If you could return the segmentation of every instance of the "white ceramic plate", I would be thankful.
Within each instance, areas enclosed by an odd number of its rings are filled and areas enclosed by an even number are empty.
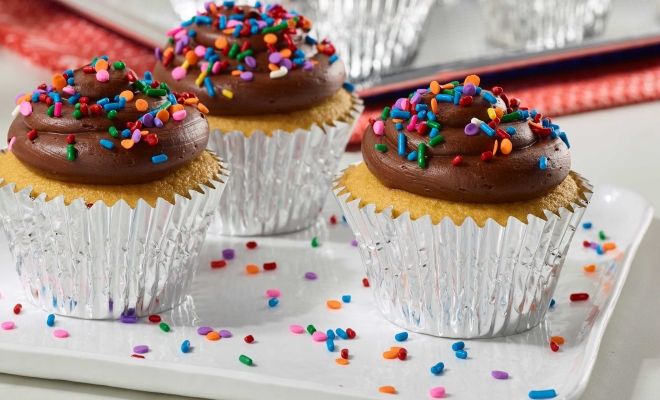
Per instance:
[[[325,220],[305,232],[270,238],[257,238],[258,248],[252,251],[245,248],[246,238],[209,237],[188,303],[162,315],[172,330],[167,334],[145,319],[134,326],[110,321],[87,321],[57,317],[54,329],[46,325],[46,313],[26,303],[14,271],[4,238],[0,242],[0,321],[15,321],[15,330],[0,332],[0,372],[52,379],[60,379],[140,390],[210,398],[237,399],[374,399],[386,396],[378,392],[379,386],[392,385],[401,399],[428,399],[430,387],[444,386],[450,399],[525,399],[530,390],[555,388],[560,399],[577,399],[586,386],[597,355],[599,344],[628,272],[633,257],[651,219],[653,211],[644,199],[629,190],[599,185],[584,220],[594,222],[591,230],[578,229],[555,295],[557,303],[541,326],[522,334],[505,338],[467,341],[468,360],[457,359],[451,349],[452,340],[412,334],[405,343],[396,343],[393,336],[402,330],[383,319],[375,309],[370,290],[362,286],[364,272],[357,249],[351,246],[351,233],[345,223],[327,224],[327,217],[339,209],[331,197],[324,213]],[[313,325],[320,330],[351,327],[358,333],[355,340],[337,340],[334,354],[327,351],[325,343],[313,342],[309,334],[291,334],[290,324]],[[619,248],[602,256],[581,246],[583,239],[596,240],[601,228]],[[214,342],[196,334],[197,327],[206,325],[231,331],[235,337]],[[210,270],[209,260],[221,258],[221,249],[234,247],[237,257],[222,269]],[[278,269],[249,277],[244,270],[247,263],[261,264],[275,260]],[[396,344],[408,349],[408,361],[385,360],[381,354]],[[562,335],[567,342],[558,353],[552,353],[547,342],[552,335]],[[265,292],[269,287],[281,290],[280,304],[270,309]],[[336,311],[328,308],[325,301],[351,295],[352,301]],[[145,344],[151,348],[145,359],[130,358],[133,346]],[[586,291],[592,296],[588,302],[570,303],[569,293]],[[350,349],[350,364],[342,367],[334,362],[342,348]],[[511,378],[501,381],[491,378],[491,370],[507,371]],[[442,360],[446,371],[435,377],[429,368]],[[66,339],[55,339],[52,330],[65,328],[71,335]],[[255,364],[249,368],[237,360],[241,353],[253,358]],[[186,339],[193,343],[190,354],[180,352],[181,343]],[[583,266],[596,263],[596,273],[584,273]],[[311,281],[302,276],[310,270],[318,274],[318,279]],[[24,303],[20,316],[11,312],[17,302]],[[318,235],[322,246],[313,249],[309,242]],[[242,338],[250,333],[257,341],[248,345]]]

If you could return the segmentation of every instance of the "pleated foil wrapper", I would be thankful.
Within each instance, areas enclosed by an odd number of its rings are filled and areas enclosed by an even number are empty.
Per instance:
[[[526,224],[511,216],[503,227],[490,218],[481,228],[469,217],[459,227],[448,216],[435,226],[428,215],[413,221],[407,211],[396,218],[392,218],[392,206],[377,214],[375,204],[360,205],[361,199],[348,201],[350,193],[341,193],[344,188],[338,184],[333,190],[350,227],[355,235],[376,304],[386,319],[407,330],[442,337],[468,339],[507,336],[528,330],[541,323],[550,304],[571,240],[591,197],[592,186],[578,174],[570,173],[578,182],[585,200],[561,209],[556,214],[545,210],[546,221],[530,214]],[[352,167],[337,176],[339,180]]]
[[[316,220],[325,202],[332,180],[356,122],[364,108],[361,100],[354,96],[353,107],[345,117],[322,126],[315,125],[309,130],[299,129],[292,133],[281,130],[275,131],[270,138],[262,131],[256,131],[248,138],[240,131],[224,133],[217,128],[211,131],[208,148],[228,163],[232,176],[212,220],[211,233],[233,236],[263,236],[297,231],[311,226]]]
[[[0,188],[0,218],[7,237],[15,268],[27,298],[34,305],[52,313],[85,319],[118,319],[122,317],[140,317],[165,311],[179,305],[186,299],[198,264],[197,259],[205,240],[208,228],[228,178],[227,165],[220,161],[221,172],[212,183],[216,188],[200,185],[201,193],[193,190],[189,191],[190,199],[176,194],[174,205],[160,198],[154,208],[141,199],[133,210],[123,200],[109,207],[101,201],[89,206],[80,198],[66,205],[62,195],[46,202],[46,193],[34,198],[30,195],[32,188],[28,187],[15,193],[15,184],[11,183]]]

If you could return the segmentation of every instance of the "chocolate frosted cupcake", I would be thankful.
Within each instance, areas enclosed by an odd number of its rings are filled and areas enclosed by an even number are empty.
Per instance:
[[[498,86],[487,92],[479,87],[480,79],[473,74],[464,81],[440,85],[436,82],[399,100],[367,128],[363,141],[364,162],[345,169],[336,182],[335,193],[351,227],[356,235],[377,304],[389,320],[410,330],[440,336],[467,338],[492,337],[522,332],[540,323],[550,303],[569,244],[591,196],[591,187],[585,179],[570,170],[570,157],[567,137],[551,119],[520,105],[520,100],[508,98]]]
[[[210,147],[228,162],[233,175],[217,213],[215,230],[220,233],[234,235],[263,235],[293,231],[307,227],[315,221],[326,198],[327,189],[348,141],[352,126],[362,110],[361,102],[349,92],[353,87],[345,83],[345,68],[330,41],[319,42],[306,35],[312,23],[302,15],[290,13],[279,5],[263,7],[234,6],[233,2],[224,2],[221,6],[206,2],[206,11],[169,32],[169,42],[164,49],[156,49],[155,77],[181,93],[195,93],[209,110],[208,118],[211,131]]]
[[[171,308],[185,299],[212,214],[219,201],[227,176],[217,158],[205,150],[208,140],[208,123],[196,98],[190,98],[186,105],[176,104],[175,95],[166,85],[153,81],[149,73],[142,81],[120,61],[109,64],[107,57],[100,57],[85,67],[55,75],[51,85],[42,84],[31,93],[17,97],[16,117],[8,132],[8,148],[0,153],[0,215],[21,282],[30,301],[48,311],[75,317],[95,319],[143,316]]]

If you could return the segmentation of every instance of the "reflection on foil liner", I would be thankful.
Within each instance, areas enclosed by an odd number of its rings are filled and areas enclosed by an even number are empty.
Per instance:
[[[14,193],[15,184],[10,183],[0,188],[0,219],[6,234],[13,260],[27,299],[36,306],[56,314],[86,319],[119,319],[122,315],[140,317],[170,309],[185,301],[197,267],[197,258],[203,245],[213,212],[217,206],[229,174],[224,163],[220,162],[221,172],[212,183],[215,187],[202,186],[189,192],[189,199],[176,194],[174,205],[160,198],[154,208],[141,199],[133,210],[123,200],[110,207],[99,201],[89,208],[82,198],[76,199],[66,206],[63,195],[47,201],[45,192],[35,198],[31,197],[31,186]]]
[[[217,129],[211,131],[208,147],[228,163],[232,175],[212,221],[211,232],[224,235],[239,236],[269,235],[291,232],[307,228],[315,222],[325,202],[330,184],[344,152],[354,125],[364,108],[360,99],[354,97],[352,110],[342,120],[351,122],[334,121],[321,127],[315,125],[309,130],[300,129],[294,132],[276,131],[270,137],[261,131],[256,131],[246,138],[243,132],[237,131],[223,133]]]
[[[349,173],[353,166],[337,176],[336,186],[333,191],[356,238],[377,306],[388,320],[410,331],[451,338],[491,338],[519,333],[537,326],[543,319],[551,301],[571,240],[591,197],[592,186],[578,174],[571,173],[579,183],[584,199],[578,204],[571,203],[571,210],[562,207],[557,214],[545,210],[546,220],[530,215],[526,224],[511,216],[504,227],[489,219],[481,228],[469,217],[458,227],[450,218],[444,218],[438,225],[433,225],[428,215],[413,221],[407,212],[396,218],[392,218],[392,206],[377,214],[375,204],[360,205],[361,199],[349,200],[350,193],[343,193],[342,179],[345,173]]]

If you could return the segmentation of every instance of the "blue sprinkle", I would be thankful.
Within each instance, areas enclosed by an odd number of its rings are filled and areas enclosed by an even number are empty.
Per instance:
[[[411,113],[407,111],[403,111],[397,108],[393,108],[390,114],[391,118],[396,119],[401,119],[406,120],[410,118],[411,117]]]
[[[520,114],[520,120],[525,120],[529,118],[529,111],[527,110],[521,110],[522,112]]]
[[[233,1],[223,1],[223,7],[229,8],[233,8],[235,4],[235,2]]]
[[[220,18],[219,23],[219,27],[221,30],[226,29],[227,23],[227,18],[225,15],[221,15]]]
[[[345,303],[350,303],[351,301],[351,296],[349,295],[343,295],[342,297],[342,301]]]
[[[169,101],[173,104],[177,104],[176,97],[175,98],[174,94],[169,94],[167,97],[168,101]]]
[[[570,145],[566,135],[565,132],[560,132],[559,134],[559,138],[564,142],[568,149],[570,149]]]
[[[553,299],[551,299],[550,306],[551,307],[553,307],[556,303],[557,302]]]
[[[210,17],[206,16],[197,15],[195,19],[195,23],[198,25],[204,24],[209,25],[211,25],[212,21],[212,20]]]
[[[190,20],[182,22],[181,25],[181,27],[187,27],[193,24],[194,22],[194,18],[191,18]]]
[[[439,94],[435,97],[437,101],[445,102],[449,102],[449,103],[453,102],[453,98],[451,95],[445,94]]]
[[[427,111],[426,115],[427,119],[431,121],[435,121],[437,120],[435,114],[431,111]]]
[[[554,389],[548,389],[550,390],[530,391],[529,394],[529,398],[532,399],[548,399],[556,397],[556,393]]]
[[[333,340],[335,339],[335,334],[333,330],[332,329],[328,329],[326,333],[328,339]]]
[[[335,331],[337,335],[338,336],[343,339],[348,339],[348,335],[343,329],[339,328],[338,327]]]
[[[355,87],[352,83],[348,82],[346,82],[343,84],[343,88],[349,92],[354,92],[355,88]]]
[[[403,156],[402,157],[406,155],[406,147],[407,139],[404,133],[400,132],[398,134],[398,152],[399,156]],[[350,295],[349,297],[349,302],[350,300]]]
[[[104,98],[99,100],[98,99],[97,104],[102,106],[109,103],[110,102],[109,98]]]
[[[586,229],[591,229],[593,225],[591,222],[584,222],[582,225],[583,228]]]
[[[237,68],[238,70],[243,71],[245,70],[245,67],[243,65],[239,65]]]
[[[47,318],[47,326],[52,327],[54,326],[55,320],[55,315],[53,314],[49,314]]]
[[[106,60],[104,61],[109,61],[109,60],[108,56],[104,55],[103,55],[99,58]]]
[[[114,148],[114,143],[113,143],[110,141],[105,139],[101,139],[100,142],[100,144],[104,147],[108,149],[110,149]]]
[[[335,345],[333,340],[329,338],[326,340],[326,344],[328,351],[333,352],[335,348]]]
[[[604,251],[602,246],[600,245],[596,247],[596,250],[597,254],[602,255],[604,254]]]
[[[272,298],[268,301],[268,305],[271,307],[275,307],[277,304],[278,306],[279,300],[276,298]]]
[[[240,31],[242,30],[243,26],[243,24],[237,24],[232,34],[233,36],[237,38],[240,37]]]
[[[422,110],[426,111],[428,110],[428,106],[425,104],[416,104],[415,106],[415,110],[418,111],[422,111]]]
[[[418,115],[418,119],[422,120],[426,118],[426,113],[425,111],[421,111],[416,115]]]
[[[217,61],[219,61],[219,56],[217,54],[213,54],[208,60],[211,65],[215,63]]]
[[[70,69],[67,70],[63,72],[63,74],[67,74],[70,78],[71,77],[74,75],[74,72]]]
[[[72,105],[76,103],[80,99],[81,95],[82,94],[76,93],[68,99],[68,103]]]
[[[297,58],[303,58],[303,60],[306,56],[304,52],[302,50],[298,49],[294,52],[294,56]]]
[[[120,97],[118,101],[121,106],[121,108],[124,108],[126,104],[126,102],[127,102],[125,97]]]
[[[417,151],[412,151],[414,152],[409,153],[407,158],[408,158],[409,161],[415,161],[417,159],[417,155],[418,155]]]
[[[399,131],[403,129],[403,124],[399,122],[395,124],[395,129]]]
[[[31,101],[34,102],[39,102],[39,97],[40,93],[33,93],[32,96]]]
[[[338,60],[338,58],[339,58],[337,54],[332,55],[329,59],[330,64],[331,64]]]
[[[444,363],[440,362],[439,363],[432,367],[431,368],[431,373],[435,375],[436,375],[443,371],[444,367]]]
[[[461,94],[460,92],[456,90],[454,94],[453,101],[454,104],[457,105],[459,104],[461,96]]]
[[[195,37],[196,35],[196,31],[192,29],[191,28],[188,32],[188,36],[191,37]]]
[[[114,100],[116,102],[120,101],[119,100],[119,95],[115,95]]]
[[[482,123],[479,128],[490,137],[494,137],[495,135],[495,131],[486,123]]]
[[[67,79],[67,84],[70,85],[74,85],[74,79],[75,78],[71,77]]]
[[[106,112],[113,110],[119,110],[122,108],[120,103],[107,103],[109,104],[105,104],[103,107]]]
[[[463,350],[460,350],[455,352],[456,357],[462,359],[466,359],[468,354],[467,353],[467,352]]]
[[[476,89],[476,95],[480,95],[482,92],[482,88],[479,86],[477,86]]]
[[[492,93],[488,92],[483,92],[482,97],[492,104],[496,104],[497,103],[497,99]]]
[[[209,77],[208,76],[204,79],[204,83],[207,91],[210,97],[215,97],[216,95],[216,93],[213,87],[213,85]]]
[[[159,163],[167,161],[167,156],[164,154],[159,154],[161,155],[153,156],[152,158],[152,162],[155,163]]]
[[[307,35],[306,37],[305,35],[305,41],[307,44],[312,45],[317,44],[317,41],[313,38],[312,37]]]
[[[243,14],[233,14],[230,16],[230,20],[235,20],[244,21],[245,17]]]
[[[259,1],[257,1],[254,6],[256,8],[260,8],[262,7],[262,3]]]
[[[432,128],[429,135],[430,138],[433,138],[439,135],[439,130],[436,128]]]
[[[452,350],[455,351],[463,350],[465,347],[465,346],[464,342],[460,341],[452,344]]]
[[[149,81],[153,80],[152,73],[150,71],[146,71],[144,75],[144,80],[149,80]]]
[[[127,138],[131,137],[131,131],[128,129],[124,129],[122,132],[122,137]]]
[[[400,342],[404,341],[408,339],[408,332],[401,332],[395,335],[395,340],[399,342]]]
[[[58,93],[52,92],[51,92],[47,94],[49,95],[48,96],[52,98],[54,102],[61,102],[61,97]]]
[[[516,129],[512,126],[508,126],[506,130],[507,133],[512,136],[516,134],[517,133]]]
[[[545,128],[549,127],[550,124],[548,119],[543,119],[542,122],[542,126]]]
[[[534,118],[538,113],[539,112],[535,109],[533,109],[531,113],[531,117]]]
[[[542,156],[539,161],[539,166],[541,170],[545,170],[547,167],[547,158],[543,156]]]
[[[212,47],[208,47],[205,52],[204,58],[205,60],[209,60],[209,59],[214,53],[214,49]]]
[[[454,88],[455,92],[458,92],[463,93],[463,86],[458,86]]]
[[[182,344],[181,347],[181,351],[184,353],[188,353],[190,349],[190,342],[189,340],[185,340]]]

